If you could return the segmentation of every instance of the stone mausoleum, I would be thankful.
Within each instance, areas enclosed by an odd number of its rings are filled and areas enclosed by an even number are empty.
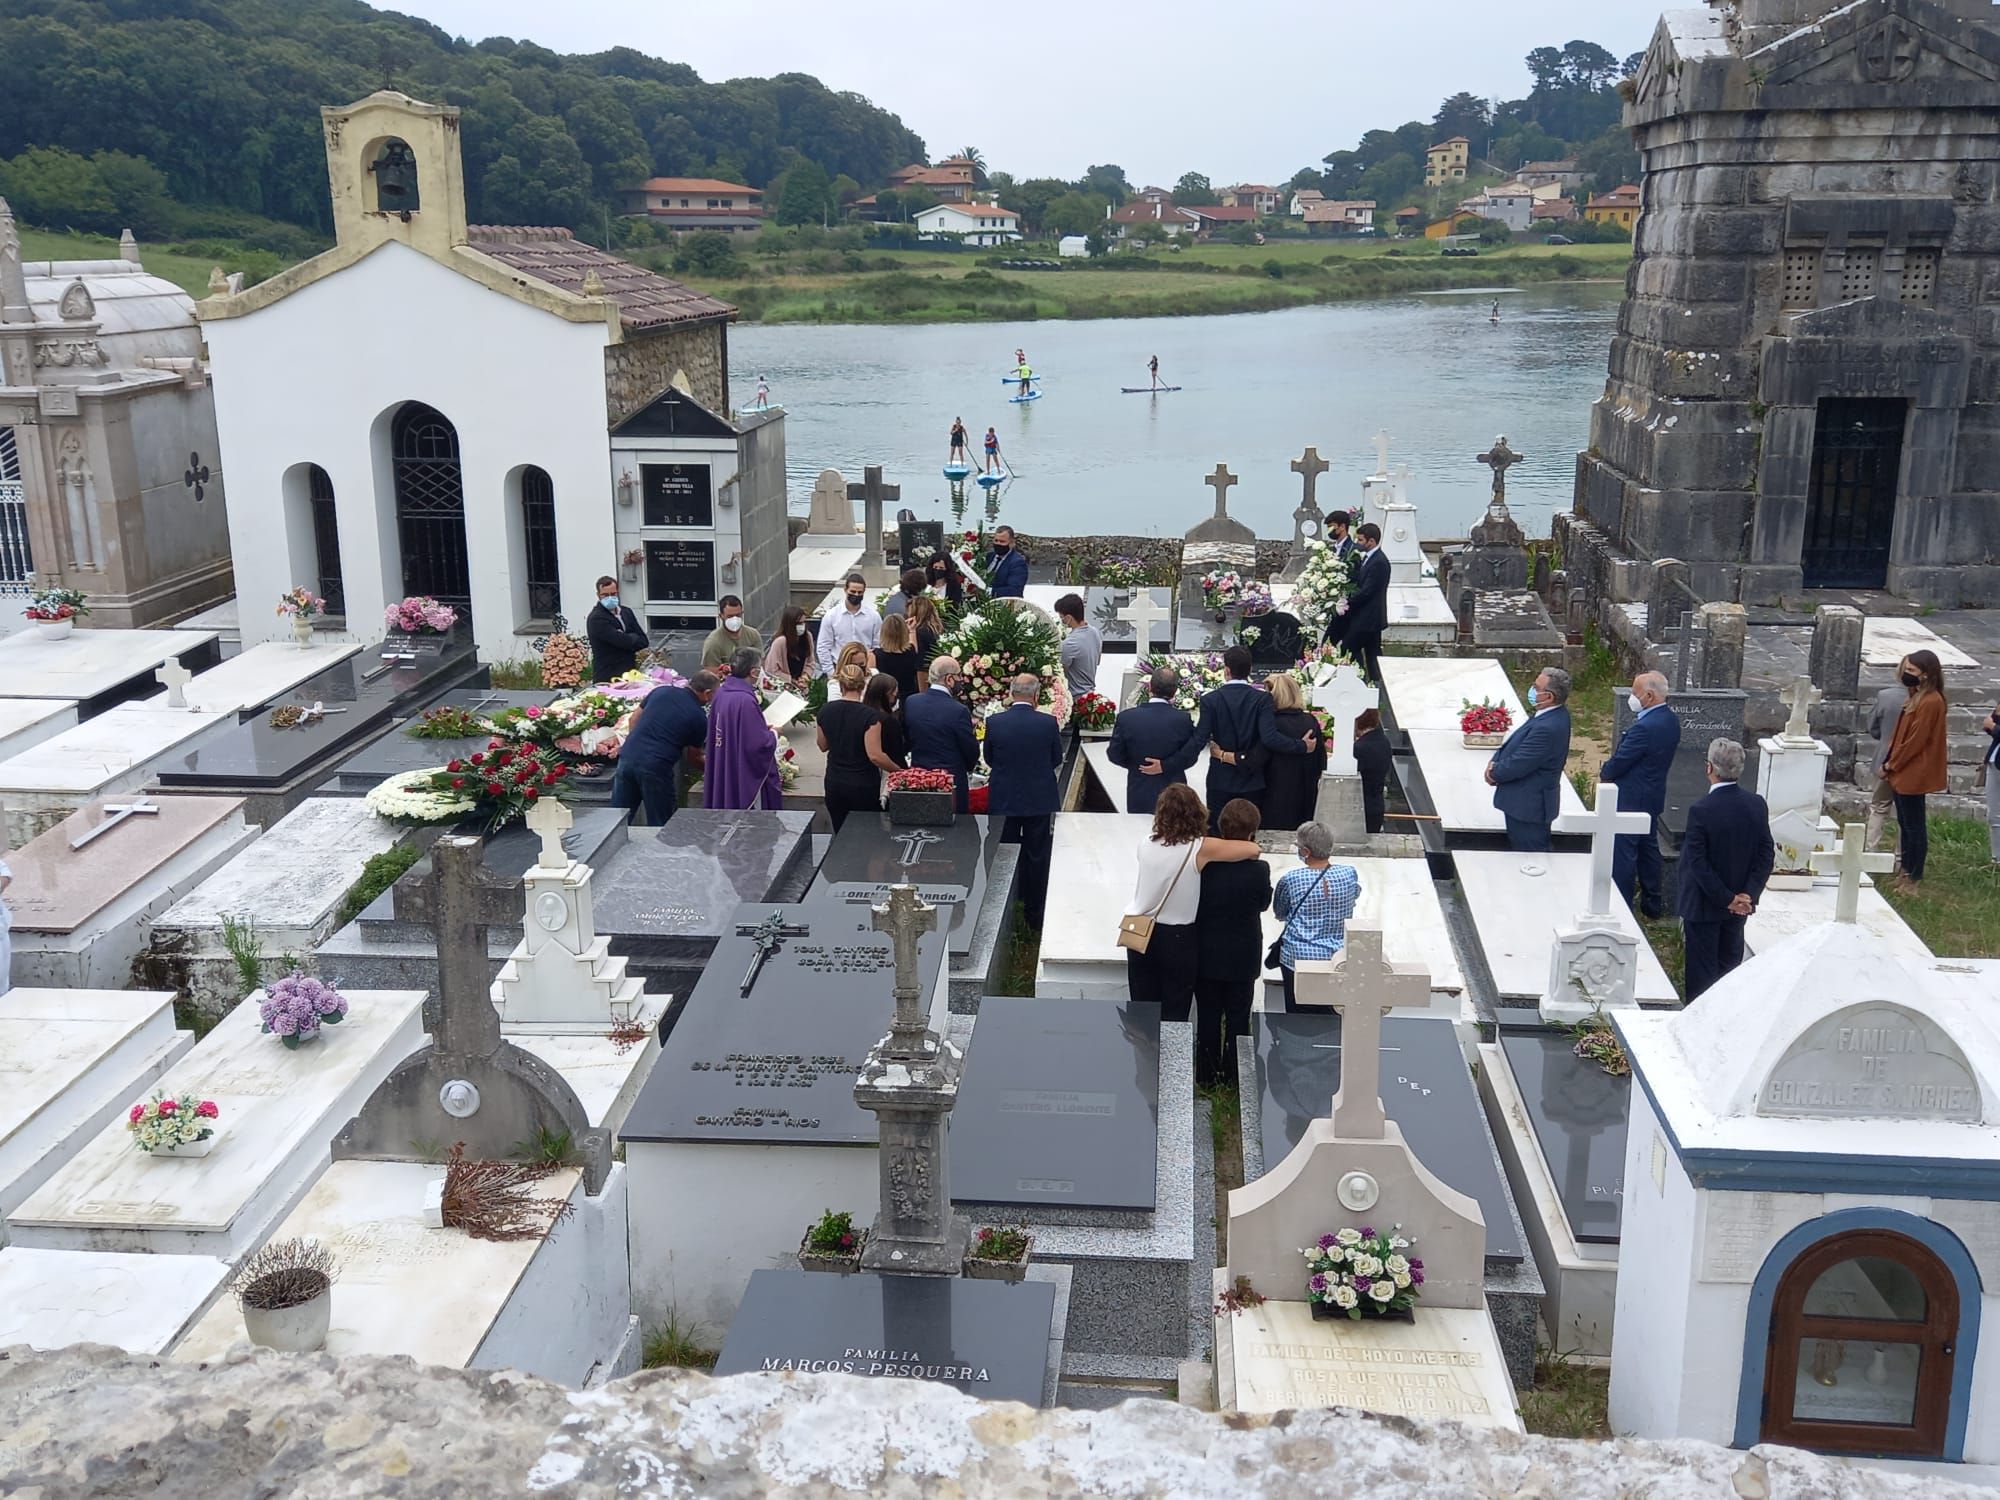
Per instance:
[[[1712,0],[1707,8],[1667,12],[1634,79],[1627,117],[1645,162],[1643,207],[1605,394],[1593,408],[1589,449],[1580,456],[1574,508],[1637,560],[1683,559],[1701,596],[1766,603],[1804,588],[1880,588],[1948,606],[2000,604],[2000,10],[1981,0]]]
[[[468,225],[457,110],[386,91],[322,113],[337,244],[330,250],[246,291],[220,290],[198,306],[215,368],[217,420],[240,497],[230,536],[244,643],[282,634],[273,606],[283,589],[302,584],[328,599],[333,622],[364,639],[380,638],[384,606],[408,595],[433,595],[469,614],[473,639],[487,660],[519,659],[559,613],[579,623],[603,574],[625,578],[621,596],[653,627],[710,629],[722,594],[741,594],[760,620],[774,617],[786,594],[783,415],[728,416],[727,326],[735,309],[575,238],[567,228]]]

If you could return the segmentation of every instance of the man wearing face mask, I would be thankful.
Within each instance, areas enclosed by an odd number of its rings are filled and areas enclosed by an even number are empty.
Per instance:
[[[991,548],[985,562],[991,581],[991,591],[994,598],[1023,598],[1028,579],[1028,561],[1018,548],[1012,527],[1001,525],[994,533]]]
[[[1668,683],[1662,674],[1648,671],[1634,678],[1628,700],[1636,717],[1618,741],[1614,753],[1600,768],[1599,780],[1619,787],[1619,810],[1649,813],[1653,825],[1646,834],[1619,834],[1615,838],[1612,877],[1614,886],[1640,916],[1653,920],[1664,916],[1662,883],[1663,865],[1658,842],[1658,822],[1665,809],[1668,774],[1681,739],[1681,725],[1667,701]],[[1639,895],[1633,896],[1635,877]]]
[[[622,605],[617,580],[606,574],[596,582],[597,604],[590,610],[586,625],[586,635],[592,649],[592,681],[597,682],[609,681],[635,669],[638,653],[648,648],[649,638],[631,609]]]
[[[817,655],[822,674],[831,678],[841,648],[851,642],[859,642],[868,652],[871,669],[879,642],[881,619],[877,611],[867,603],[867,584],[863,575],[855,570],[845,580],[842,606],[827,613],[821,620],[817,640]]]
[[[1559,667],[1542,670],[1528,694],[1529,718],[1510,735],[1485,769],[1484,779],[1494,790],[1493,805],[1503,814],[1510,849],[1522,852],[1539,852],[1551,849],[1551,826],[1559,808],[1559,790],[1567,759],[1572,727],[1566,703],[1570,688],[1570,675]]]
[[[761,634],[744,621],[744,605],[738,596],[731,594],[720,598],[718,626],[705,638],[701,664],[708,670],[725,670],[738,651],[746,649],[763,650]]]

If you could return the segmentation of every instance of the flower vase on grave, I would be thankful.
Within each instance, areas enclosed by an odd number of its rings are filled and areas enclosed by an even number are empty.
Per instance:
[[[312,645],[314,630],[312,622],[309,618],[295,616],[291,623],[291,629],[294,640],[300,649],[307,649]]]
[[[926,770],[909,770],[890,773],[884,806],[892,824],[900,826],[935,827],[952,826],[956,815],[956,787],[950,772]]]
[[[58,620],[38,620],[34,622],[37,631],[43,639],[53,641],[65,639],[72,633],[74,620],[66,617]]]
[[[196,1140],[153,1148],[147,1154],[157,1157],[200,1158],[209,1155],[219,1138],[212,1132]]]

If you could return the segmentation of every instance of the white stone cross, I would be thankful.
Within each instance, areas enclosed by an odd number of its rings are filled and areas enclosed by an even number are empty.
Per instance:
[[[103,810],[106,815],[104,820],[70,843],[72,850],[80,850],[102,835],[118,826],[131,817],[142,815],[157,815],[161,810],[159,805],[149,802],[144,792],[140,792],[129,804],[107,804]]]
[[[1894,856],[1886,853],[1868,853],[1866,847],[1866,828],[1864,823],[1848,823],[1844,827],[1837,850],[1816,852],[1809,857],[1815,871],[1839,870],[1839,883],[1834,920],[1844,923],[1855,923],[1858,918],[1859,891],[1863,874],[1885,873],[1894,868]]]
[[[1152,626],[1157,623],[1166,623],[1171,619],[1170,611],[1154,599],[1149,588],[1143,585],[1135,588],[1132,600],[1113,616],[1121,623],[1132,626],[1137,633],[1137,647],[1140,655],[1147,654],[1152,648]]]
[[[1376,477],[1387,477],[1389,473],[1388,464],[1388,452],[1392,440],[1386,429],[1380,429],[1373,439],[1377,457]]]
[[[547,869],[562,869],[568,866],[570,859],[563,846],[563,833],[573,825],[573,818],[567,807],[554,797],[546,797],[537,801],[526,817],[527,826],[540,838],[540,851],[537,861],[539,867]]]
[[[1614,783],[1600,782],[1597,788],[1594,809],[1588,812],[1562,814],[1551,825],[1556,831],[1566,833],[1589,833],[1592,839],[1589,902],[1586,917],[1606,917],[1612,914],[1612,870],[1616,836],[1620,834],[1645,834],[1651,831],[1651,818],[1649,814],[1619,811],[1619,789]]]
[[[895,964],[895,1015],[891,1036],[891,1049],[906,1052],[919,1050],[929,1023],[919,1003],[921,985],[919,971],[920,938],[924,933],[937,931],[937,908],[922,901],[914,884],[891,885],[886,903],[871,906],[872,929],[890,934]]]
[[[1791,707],[1791,714],[1782,736],[1788,741],[1809,743],[1813,738],[1809,717],[1811,708],[1822,700],[1824,694],[1815,687],[1808,675],[1797,675],[1790,688],[1779,698]]]
[[[1413,486],[1413,473],[1411,467],[1406,461],[1398,464],[1395,476],[1394,492],[1397,500],[1404,504],[1413,504],[1409,497]]]
[[[1314,707],[1330,716],[1332,723],[1325,776],[1354,776],[1357,772],[1354,750],[1354,719],[1367,709],[1380,707],[1380,690],[1368,685],[1356,666],[1341,665],[1311,687],[1309,696]]]
[[[168,695],[166,707],[173,709],[182,709],[187,707],[184,689],[194,675],[175,658],[168,658],[155,672],[156,679],[167,688]]]
[[[1336,1138],[1372,1141],[1384,1137],[1385,1114],[1379,1095],[1381,1023],[1386,1012],[1400,1006],[1426,1006],[1431,992],[1430,975],[1423,966],[1397,964],[1384,959],[1382,929],[1348,923],[1344,949],[1329,965],[1302,960],[1295,973],[1298,1003],[1336,1008],[1341,1016],[1341,1084],[1330,1105]]]
[[[1204,482],[1209,484],[1215,489],[1216,501],[1215,519],[1227,519],[1227,491],[1239,482],[1237,478],[1227,470],[1226,464],[1218,463],[1213,473],[1205,477]]]

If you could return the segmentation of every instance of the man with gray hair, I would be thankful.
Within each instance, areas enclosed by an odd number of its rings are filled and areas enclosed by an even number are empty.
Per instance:
[[[905,734],[913,768],[946,770],[953,774],[956,787],[956,812],[969,811],[969,774],[978,762],[979,748],[969,709],[956,696],[963,670],[956,658],[943,654],[930,663],[928,690],[911,696],[903,705]]]
[[[1552,666],[1540,672],[1528,694],[1529,717],[1507,739],[1485,769],[1485,782],[1494,788],[1493,805],[1503,814],[1510,849],[1523,852],[1548,851],[1551,847],[1551,827],[1560,807],[1559,792],[1569,752],[1572,725],[1566,703],[1572,683],[1568,672]]]
[[[1691,804],[1680,856],[1677,907],[1684,934],[1686,998],[1691,1002],[1743,961],[1746,919],[1753,914],[1774,866],[1775,850],[1765,799],[1740,787],[1745,757],[1742,745],[1733,740],[1718,737],[1709,744],[1707,756],[1708,793]]]
[[[1004,819],[1002,840],[1020,845],[1019,877],[1021,898],[1028,923],[1039,931],[1044,909],[1052,847],[1053,819],[1060,803],[1057,775],[1062,759],[1061,732],[1054,717],[1037,708],[1043,687],[1040,677],[1026,672],[1011,679],[1009,708],[987,718],[984,751],[990,770],[988,816]]]
[[[1172,666],[1161,665],[1152,672],[1149,684],[1149,701],[1120,711],[1105,752],[1112,764],[1126,769],[1125,812],[1152,814],[1162,791],[1168,786],[1187,782],[1185,767],[1177,758],[1194,736],[1193,718],[1174,701],[1180,689],[1180,676]]]
[[[1643,672],[1633,679],[1628,699],[1634,717],[1618,741],[1613,755],[1600,766],[1599,782],[1617,785],[1620,811],[1649,813],[1653,824],[1646,834],[1617,834],[1614,846],[1612,876],[1614,887],[1638,915],[1654,920],[1664,916],[1662,885],[1663,865],[1658,842],[1659,819],[1665,810],[1668,778],[1681,738],[1681,725],[1667,701],[1668,682],[1659,671]],[[1633,896],[1635,877],[1639,896]]]

